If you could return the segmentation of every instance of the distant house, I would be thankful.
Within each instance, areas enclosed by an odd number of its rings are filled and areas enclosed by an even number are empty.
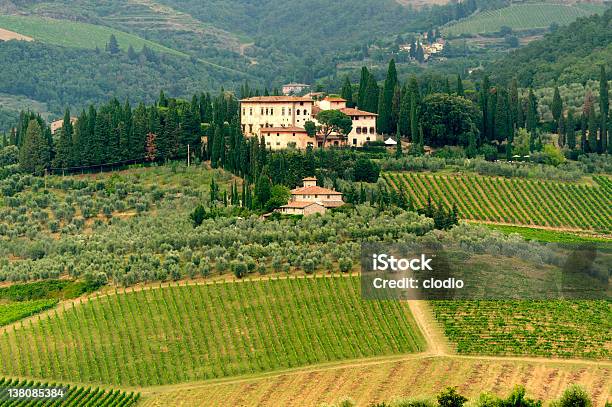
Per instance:
[[[305,84],[301,83],[290,83],[282,86],[282,91],[284,95],[294,95],[299,94],[310,88],[310,85]]]
[[[304,216],[316,213],[324,213],[327,209],[339,207],[344,205],[342,198],[342,193],[331,189],[320,187],[317,184],[317,179],[313,177],[309,178],[304,178],[303,182],[303,186],[292,190],[290,202],[275,211],[285,214],[304,215]]]
[[[50,128],[53,135],[54,134],[60,129],[63,127],[64,120],[62,119],[54,121],[50,124]],[[77,119],[76,117],[71,117],[70,120],[73,125],[76,123]]]

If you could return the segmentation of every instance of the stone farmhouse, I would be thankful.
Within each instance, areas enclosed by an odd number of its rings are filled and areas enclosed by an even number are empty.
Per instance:
[[[284,214],[301,215],[305,216],[317,213],[325,213],[327,209],[335,208],[344,205],[342,198],[342,193],[331,189],[320,187],[317,184],[317,179],[313,177],[303,179],[303,186],[292,190],[291,193],[291,199],[289,203],[277,209],[276,211]]]
[[[370,141],[375,141],[378,137],[376,126],[377,114],[346,107],[346,100],[338,97],[326,97],[320,100],[314,100],[310,97],[286,96],[265,96],[263,97],[254,97],[241,100],[241,126],[243,134],[248,137],[263,136],[267,147],[273,150],[277,150],[289,148],[305,149],[309,146],[317,147],[344,146],[360,147]],[[323,110],[339,110],[351,117],[353,124],[351,132],[345,137],[335,134],[328,136],[325,146],[322,134],[314,137],[308,136],[304,128],[306,122],[311,121],[317,124],[316,115]]]

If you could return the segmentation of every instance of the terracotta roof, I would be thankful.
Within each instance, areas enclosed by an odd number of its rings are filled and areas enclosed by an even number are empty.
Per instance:
[[[344,108],[339,110],[349,116],[379,116],[375,113],[374,113],[363,111],[358,109],[350,108]]]
[[[312,99],[308,97],[288,96],[257,96],[259,97],[254,97],[243,99],[242,98],[241,102],[266,102],[270,103],[285,102],[312,102]]]
[[[260,131],[261,133],[288,132],[302,133],[306,133],[306,131],[304,128],[293,126],[288,126],[286,127],[273,127],[261,128]]]
[[[281,206],[281,208],[295,208],[302,209],[308,207],[312,205],[315,205],[324,206],[316,202],[296,201],[292,201],[285,205]]]
[[[328,96],[324,98],[324,100],[334,102],[346,102],[346,99],[339,97],[330,97]]]
[[[342,195],[341,193],[334,190],[329,189],[317,186],[308,186],[304,187],[298,188],[291,190],[292,195]]]
[[[317,178],[315,177],[307,177],[302,179],[304,180],[302,181],[317,181]]]
[[[332,208],[339,207],[344,205],[344,202],[342,201],[322,201],[322,205],[327,208]]]

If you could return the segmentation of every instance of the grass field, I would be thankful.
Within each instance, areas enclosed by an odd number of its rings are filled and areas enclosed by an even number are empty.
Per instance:
[[[459,353],[499,355],[536,355],[550,357],[560,357],[612,359],[612,301],[558,301],[433,301],[432,306],[436,318],[442,325],[446,335]]]
[[[61,46],[91,49],[97,48],[104,50],[110,36],[114,34],[121,48],[126,51],[130,45],[136,50],[140,50],[145,45],[155,51],[167,53],[179,56],[187,56],[183,53],[166,47],[154,42],[146,40],[137,36],[107,27],[78,22],[30,16],[6,16],[0,15],[0,27],[33,38],[38,41]]]
[[[435,400],[435,395],[448,386],[456,386],[459,392],[474,400],[485,390],[496,395],[506,397],[515,385],[522,384],[526,387],[528,397],[550,401],[558,398],[566,387],[573,383],[581,384],[588,391],[596,407],[603,407],[609,394],[611,365],[596,366],[587,364],[538,361],[494,360],[479,358],[445,357],[409,357],[398,360],[357,363],[344,366],[322,368],[230,383],[191,385],[173,389],[159,388],[143,392],[142,407],[163,407],[172,405],[197,406],[204,399],[210,407],[246,406],[320,406],[324,403],[336,403],[348,397],[360,407],[383,401],[391,401],[397,398],[421,398]]]
[[[606,6],[599,4],[578,4],[574,5],[556,4],[518,4],[496,10],[491,10],[478,13],[463,20],[450,25],[443,29],[446,34],[454,35],[498,32],[503,25],[516,30],[520,30],[540,28],[548,28],[553,22],[562,25],[567,25],[579,18],[605,11]]]
[[[359,278],[298,278],[151,289],[106,296],[80,303],[6,329],[4,334],[0,333],[1,373],[7,375],[117,385],[155,385],[250,374],[338,360],[407,353],[423,350],[424,343],[406,303],[394,301],[363,301],[360,296]]]
[[[580,243],[587,242],[608,243],[612,243],[612,240],[608,238],[584,235],[579,235],[571,233],[542,229],[518,226],[503,225],[487,224],[482,225],[491,229],[500,231],[506,234],[511,234],[515,233],[520,235],[527,240],[530,240],[544,242],[567,243]]]
[[[43,383],[26,380],[0,378],[0,390],[2,394],[0,397],[0,404],[4,407],[30,407],[46,405],[59,405],[61,399],[61,406],[68,407],[90,406],[119,407],[128,407],[136,404],[139,398],[138,394],[122,392],[117,390],[107,390],[95,388],[66,385],[54,383]],[[4,390],[10,388],[15,390],[30,388],[30,389],[50,389],[60,387],[64,392],[63,396],[58,399],[48,399],[44,402],[39,399],[23,399],[6,400]]]
[[[464,219],[524,225],[533,225],[581,230],[591,230],[607,234],[612,231],[612,196],[609,177],[596,177],[596,185],[577,184],[547,181],[499,178],[469,175],[465,174],[448,176],[419,173],[383,174],[388,183],[396,188],[402,188],[419,207],[425,207],[429,193],[434,203],[441,201],[449,208],[454,202],[458,208],[460,217]]]
[[[24,318],[35,314],[52,307],[57,304],[57,300],[49,299],[45,299],[41,300],[36,300],[20,302],[0,303],[0,326],[6,325]]]

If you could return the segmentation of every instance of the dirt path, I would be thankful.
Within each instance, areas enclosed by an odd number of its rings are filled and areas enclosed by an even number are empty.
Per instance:
[[[428,302],[423,300],[409,300],[408,304],[415,320],[425,339],[427,345],[426,352],[432,355],[439,356],[449,355],[453,353],[450,346],[443,333],[441,328],[435,320],[430,306]]]
[[[0,41],[18,40],[23,41],[33,41],[33,38],[24,35],[11,31],[1,28],[0,29]]]

